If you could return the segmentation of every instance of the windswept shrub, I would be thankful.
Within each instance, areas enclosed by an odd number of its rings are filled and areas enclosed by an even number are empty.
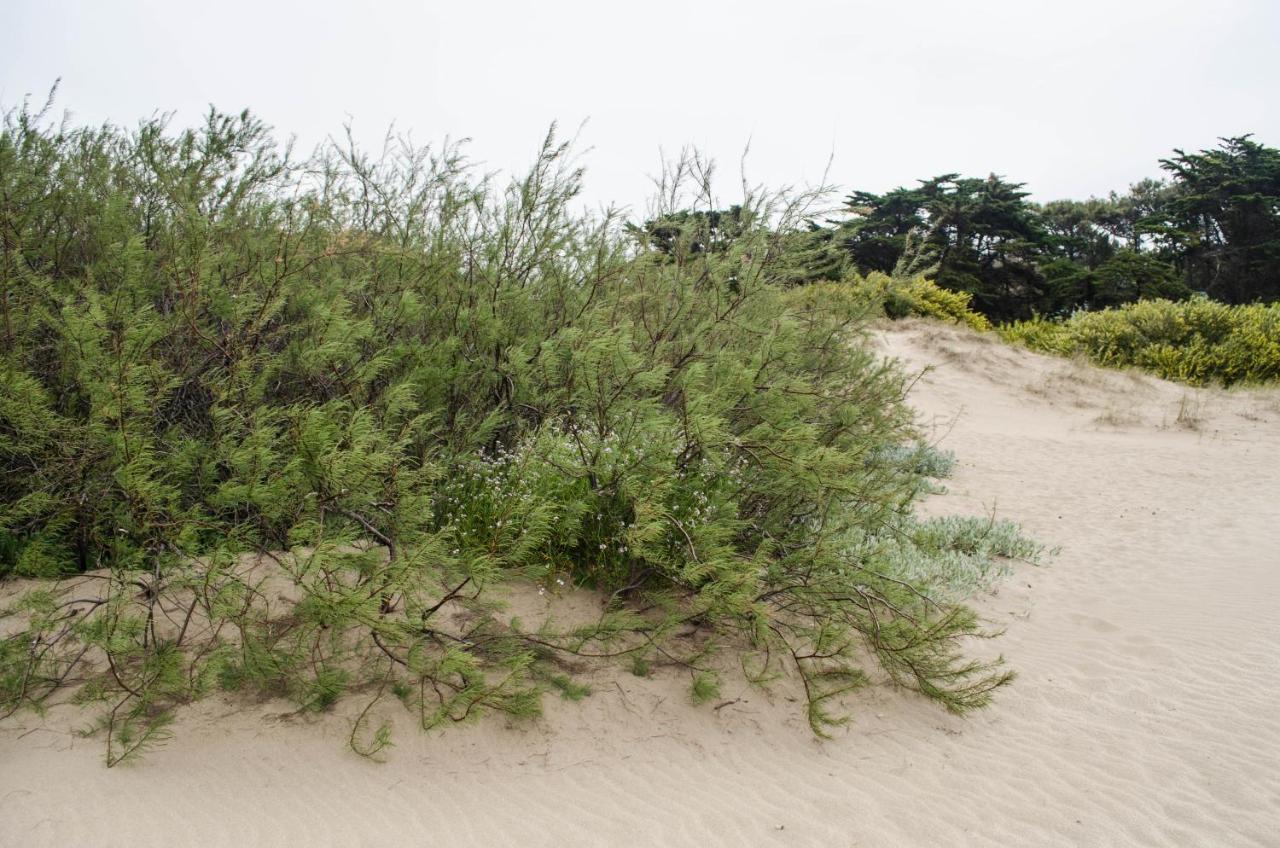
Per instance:
[[[389,691],[431,728],[492,711],[531,716],[548,688],[581,696],[564,674],[567,656],[625,657],[637,671],[675,663],[693,675],[695,698],[714,697],[709,651],[731,644],[763,680],[787,666],[802,679],[815,732],[841,721],[832,700],[866,680],[858,660],[867,649],[894,679],[960,712],[983,705],[1009,673],[961,656],[962,638],[980,632],[975,615],[952,600],[927,597],[927,581],[887,573],[892,557],[862,541],[904,520],[920,490],[917,469],[870,460],[913,438],[901,374],[856,343],[866,300],[852,295],[838,302],[786,289],[777,240],[803,220],[803,203],[779,197],[747,198],[742,231],[721,250],[647,250],[611,213],[596,218],[571,212],[581,176],[566,148],[549,136],[528,175],[503,187],[473,175],[461,151],[393,145],[377,160],[344,143],[296,162],[252,116],[211,113],[202,129],[173,133],[154,120],[134,131],[53,127],[25,109],[8,114],[0,140],[0,226],[5,238],[0,299],[0,570],[15,575],[69,577],[58,589],[31,594],[13,612],[24,624],[0,642],[0,713],[38,704],[75,682],[87,700],[102,700],[110,765],[160,740],[174,708],[219,686],[285,696],[318,711],[355,692],[376,701]],[[609,604],[590,625],[564,628],[503,618],[496,590],[511,580],[598,588]],[[370,754],[391,744],[366,707],[352,732],[352,748]]]
[[[989,330],[991,325],[987,317],[970,309],[971,295],[966,292],[943,289],[924,276],[904,277],[892,277],[879,272],[874,272],[865,277],[856,277],[848,284],[864,299],[875,304],[890,318],[897,319],[912,316],[931,318],[949,323],[961,324],[979,331]]]
[[[852,276],[840,281],[821,281],[793,288],[790,297],[793,303],[823,303],[842,313],[868,317],[882,314],[893,319],[916,316],[965,325],[979,331],[992,329],[988,319],[970,308],[969,293],[942,289],[925,277],[898,278],[875,271],[865,277]]]
[[[1036,349],[1061,355],[1082,354],[1100,365],[1116,367],[1135,366],[1147,369],[1164,378],[1194,385],[1258,383],[1280,379],[1280,304],[1228,305],[1202,298],[1183,301],[1151,300],[1095,312],[1079,312],[1060,322],[1039,318],[1000,327],[1002,337]]]
[[[999,335],[1007,341],[1023,345],[1031,349],[1062,356],[1072,356],[1076,346],[1067,323],[1063,321],[1037,316],[1031,319],[1000,325],[998,329]]]
[[[991,328],[989,320],[983,315],[971,309],[971,293],[944,289],[925,277],[916,277],[890,288],[890,298],[895,304],[886,304],[886,311],[893,309],[897,311],[905,307],[909,314],[933,318],[951,323],[962,324],[978,331],[985,331]]]

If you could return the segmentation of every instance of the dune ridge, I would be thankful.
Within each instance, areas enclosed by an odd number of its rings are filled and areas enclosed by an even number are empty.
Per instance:
[[[687,680],[669,673],[642,680],[613,667],[586,673],[595,693],[580,703],[548,703],[545,718],[521,727],[494,721],[425,735],[392,704],[396,745],[381,764],[362,760],[346,748],[351,706],[319,718],[300,718],[282,701],[248,707],[213,697],[182,712],[172,742],[134,766],[105,770],[99,741],[76,736],[87,715],[59,706],[42,719],[27,712],[0,724],[0,845],[318,845],[1180,845],[1265,846],[1280,832],[1280,658],[1280,619],[1273,613],[1280,586],[1280,392],[1195,390],[1131,372],[1107,371],[1014,348],[963,329],[909,320],[877,329],[873,341],[913,371],[931,366],[910,391],[925,432],[960,460],[947,492],[924,505],[933,514],[996,513],[1062,551],[1043,569],[1021,565],[976,606],[1004,634],[977,649],[1003,653],[1020,676],[989,709],[962,720],[919,698],[876,686],[855,698],[852,724],[829,743],[815,741],[787,683],[766,692],[729,677],[719,700],[699,708],[688,703]]]

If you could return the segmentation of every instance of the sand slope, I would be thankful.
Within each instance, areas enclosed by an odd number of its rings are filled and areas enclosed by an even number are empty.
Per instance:
[[[961,459],[948,494],[928,503],[930,512],[998,512],[1063,550],[1048,568],[1022,567],[979,607],[1008,632],[994,643],[1021,675],[992,708],[970,719],[956,719],[917,699],[879,688],[859,697],[849,731],[830,743],[815,743],[785,685],[770,694],[730,681],[718,708],[689,706],[684,682],[672,677],[642,680],[620,672],[594,679],[595,694],[580,704],[548,704],[548,717],[532,726],[509,727],[500,722],[424,736],[403,719],[385,764],[363,761],[345,748],[345,718],[298,719],[283,702],[249,710],[214,699],[184,713],[172,742],[135,767],[104,769],[101,743],[69,732],[85,716],[58,708],[43,720],[25,713],[0,725],[0,845],[159,846],[190,845],[426,846],[707,845],[1280,845],[1280,528],[1280,394],[1197,392],[1141,376],[1102,371],[1013,349],[958,329],[908,322],[879,333],[879,344],[913,368],[936,365],[911,391],[924,425]]]

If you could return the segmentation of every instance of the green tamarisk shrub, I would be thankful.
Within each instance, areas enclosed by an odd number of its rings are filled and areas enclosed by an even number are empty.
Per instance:
[[[749,196],[743,233],[720,251],[694,251],[678,237],[659,251],[614,215],[573,212],[581,177],[567,148],[550,134],[527,175],[504,186],[474,174],[459,147],[421,149],[394,140],[378,159],[342,142],[300,161],[251,116],[210,113],[200,129],[175,131],[152,119],[131,130],[58,126],[25,108],[7,113],[0,142],[0,576],[62,578],[20,598],[0,644],[0,717],[74,689],[102,708],[108,765],[127,760],[161,740],[176,707],[220,688],[291,698],[304,709],[325,710],[347,695],[371,699],[352,730],[351,747],[372,756],[391,742],[369,708],[388,692],[430,728],[493,712],[534,716],[548,688],[574,699],[587,693],[566,675],[570,659],[623,657],[637,675],[671,664],[693,674],[695,698],[715,697],[711,654],[726,647],[749,655],[762,680],[788,669],[802,680],[816,733],[842,721],[835,698],[866,681],[862,658],[875,657],[889,677],[959,712],[982,706],[1010,674],[960,655],[961,639],[980,632],[976,617],[950,597],[930,597],[930,561],[950,566],[942,543],[916,543],[910,561],[886,540],[907,525],[922,474],[941,473],[939,457],[887,458],[914,437],[901,375],[857,343],[866,302],[785,289],[782,237],[802,221],[806,197]],[[522,580],[553,594],[571,586],[598,590],[604,608],[585,626],[505,619],[501,588]],[[686,169],[679,165],[664,197],[674,211]]]

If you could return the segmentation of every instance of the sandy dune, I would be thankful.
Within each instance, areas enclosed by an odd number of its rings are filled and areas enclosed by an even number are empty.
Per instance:
[[[880,688],[858,696],[853,724],[833,742],[816,743],[784,686],[770,694],[731,680],[717,706],[689,706],[686,681],[611,673],[593,679],[594,694],[581,703],[548,703],[547,718],[531,726],[509,727],[499,720],[428,737],[400,717],[395,747],[381,764],[362,760],[345,748],[349,724],[342,715],[300,720],[282,702],[251,710],[214,699],[184,712],[173,741],[136,766],[104,769],[101,742],[70,732],[86,716],[59,707],[43,719],[25,713],[0,725],[0,846],[158,846],[192,845],[423,846],[713,845],[866,846],[925,845],[1278,845],[1280,840],[1280,401],[1278,393],[1194,391],[1142,376],[1098,370],[1009,348],[969,332],[923,323],[905,323],[881,332],[878,342],[913,368],[936,365],[912,390],[924,423],[961,461],[947,493],[926,507],[940,513],[998,512],[1062,551],[1046,568],[1021,567],[978,607],[1007,633],[992,643],[1021,675],[991,709],[968,719],[953,718],[921,700]]]

